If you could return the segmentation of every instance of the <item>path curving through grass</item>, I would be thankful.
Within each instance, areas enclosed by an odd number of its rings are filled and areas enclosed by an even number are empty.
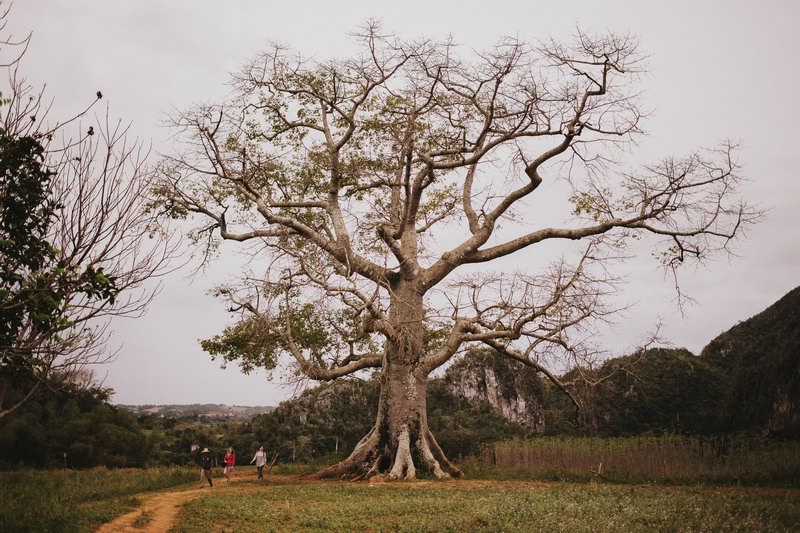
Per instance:
[[[152,532],[195,533],[213,531],[257,532],[264,531],[327,531],[332,530],[373,531],[533,531],[540,530],[591,531],[600,529],[610,531],[792,531],[800,521],[800,490],[779,488],[712,487],[478,480],[422,481],[408,483],[322,482],[296,476],[270,476],[265,483],[257,483],[249,472],[238,472],[230,486],[217,479],[213,488],[176,490],[141,497],[140,508],[100,528],[99,532]]]

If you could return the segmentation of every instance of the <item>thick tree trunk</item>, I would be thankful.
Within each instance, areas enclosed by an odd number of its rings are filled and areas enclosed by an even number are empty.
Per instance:
[[[347,459],[320,472],[317,476],[325,478],[366,479],[382,476],[389,480],[412,480],[420,476],[440,478],[460,477],[462,472],[447,459],[428,426],[426,397],[427,387],[427,376],[417,376],[411,366],[390,363],[384,368],[381,380],[381,389],[376,422],[370,432],[360,441]]]
[[[387,343],[381,378],[381,387],[376,422],[370,432],[360,441],[347,459],[318,473],[318,477],[326,478],[366,479],[382,476],[389,480],[412,480],[421,475],[439,478],[460,477],[462,472],[448,460],[429,429],[427,418],[427,374],[420,371],[418,365],[422,354],[423,316],[422,297],[415,291],[398,288],[392,300],[391,318],[400,335]]]

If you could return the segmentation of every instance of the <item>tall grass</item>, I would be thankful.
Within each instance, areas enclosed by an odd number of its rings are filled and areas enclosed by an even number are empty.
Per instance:
[[[126,469],[110,470],[103,467],[84,471],[64,471],[26,470],[0,473],[0,530],[9,532],[36,531],[80,532],[92,530],[101,523],[108,521],[136,506],[139,502],[132,495],[183,484],[197,479],[196,469],[177,468]]]
[[[800,442],[781,442],[764,439],[738,436],[708,438],[667,435],[608,438],[592,437],[543,437],[525,440],[518,439],[494,443],[484,448],[480,454],[464,461],[467,472],[477,477],[500,477],[514,479],[559,479],[582,480],[593,478],[622,482],[730,483],[771,485],[800,485]]]

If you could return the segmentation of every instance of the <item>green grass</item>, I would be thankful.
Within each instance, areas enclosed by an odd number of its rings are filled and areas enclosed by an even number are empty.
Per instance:
[[[430,483],[425,485],[344,483],[272,486],[256,491],[214,494],[186,503],[172,532],[187,533],[214,531],[249,532],[274,531],[515,531],[519,530],[574,531],[792,531],[800,524],[800,499],[795,491],[731,491],[673,487],[554,484],[549,486],[513,483],[466,485]]]
[[[111,470],[99,468],[85,471],[60,471],[30,470],[0,473],[0,530],[7,532],[82,532],[91,531],[99,525],[135,508],[141,502],[133,495],[197,481],[196,469],[168,468]]]

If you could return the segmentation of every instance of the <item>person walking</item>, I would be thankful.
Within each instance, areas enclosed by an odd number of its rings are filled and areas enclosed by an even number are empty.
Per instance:
[[[228,447],[227,452],[224,457],[224,469],[223,473],[226,478],[226,483],[229,484],[231,477],[235,464],[235,453],[232,447]]]
[[[204,448],[201,454],[200,460],[201,470],[201,477],[200,479],[201,483],[200,488],[204,488],[204,480],[208,480],[209,487],[213,486],[212,478],[211,477],[212,459],[208,448]]]
[[[258,476],[258,480],[263,480],[263,474],[264,466],[267,464],[266,453],[263,445],[261,445],[253,458],[250,463],[255,463],[257,467]]]

